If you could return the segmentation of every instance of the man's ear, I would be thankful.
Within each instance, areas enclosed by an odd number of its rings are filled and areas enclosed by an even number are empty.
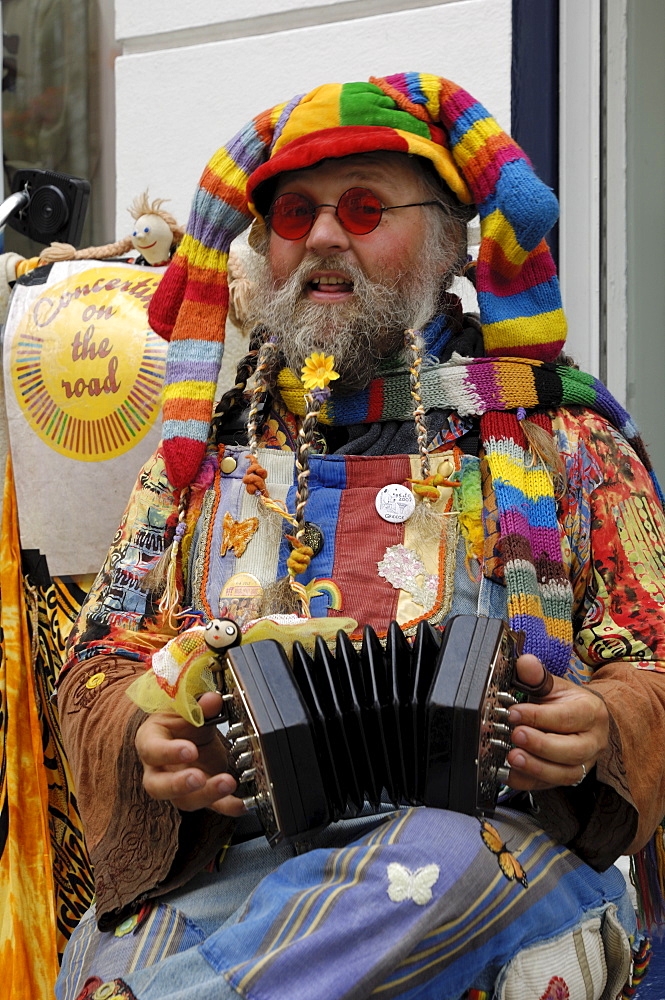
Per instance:
[[[250,228],[248,235],[248,244],[254,251],[263,256],[267,256],[269,241],[269,235],[264,220],[255,219]]]

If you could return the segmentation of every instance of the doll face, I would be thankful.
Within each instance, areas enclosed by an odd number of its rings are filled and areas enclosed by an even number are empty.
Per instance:
[[[167,222],[159,216],[154,214],[147,214],[139,217],[136,221],[135,228],[132,234],[132,244],[142,255],[149,264],[156,265],[169,261],[171,247],[173,243],[173,234]]]

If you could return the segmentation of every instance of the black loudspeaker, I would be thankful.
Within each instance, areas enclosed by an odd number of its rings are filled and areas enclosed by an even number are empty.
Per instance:
[[[64,242],[77,246],[81,236],[90,194],[90,184],[86,180],[46,170],[30,169],[17,169],[12,177],[12,194],[22,193],[26,196],[23,202],[6,221],[11,228],[37,242],[47,245],[53,242]]]

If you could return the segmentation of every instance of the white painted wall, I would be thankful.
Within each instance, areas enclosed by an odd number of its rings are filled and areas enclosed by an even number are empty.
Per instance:
[[[303,7],[316,8],[334,8],[339,5],[338,0],[309,0],[304,4],[295,0],[254,0],[250,10],[245,0],[198,0],[185,4],[180,0],[160,0],[157,18],[154,0],[140,0],[136,3],[116,3],[116,33],[118,38],[128,39],[190,29],[202,26],[213,26],[237,20],[249,21],[268,15],[290,11],[301,11]]]
[[[334,22],[356,17],[366,17],[390,12],[456,3],[461,0],[252,0],[251,10],[245,0],[199,0],[195,3],[184,4],[177,0],[161,0],[157,8],[153,0],[140,0],[136,3],[116,4],[116,32],[130,50],[136,45],[166,48],[172,40],[181,43],[185,37],[195,38],[200,29],[204,29],[209,41],[220,38],[274,31],[311,24]],[[180,39],[170,39],[171,34],[177,35]]]
[[[187,4],[174,0],[116,0],[116,30],[123,54],[116,60],[116,133],[117,140],[116,235],[128,234],[131,221],[126,207],[148,186],[152,197],[171,198],[170,209],[184,223],[201,173],[209,157],[257,112],[324,82],[340,82],[403,71],[425,71],[454,79],[484,103],[507,130],[510,123],[511,0],[462,0],[434,3],[423,0],[306,0],[252,0],[251,6],[241,0],[198,0]]]

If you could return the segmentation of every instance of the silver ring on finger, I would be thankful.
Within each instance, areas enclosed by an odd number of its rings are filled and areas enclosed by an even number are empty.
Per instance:
[[[571,787],[576,787],[580,785],[584,781],[587,776],[587,771],[586,767],[584,763],[581,764],[582,770],[582,774],[578,781],[572,783]]]

